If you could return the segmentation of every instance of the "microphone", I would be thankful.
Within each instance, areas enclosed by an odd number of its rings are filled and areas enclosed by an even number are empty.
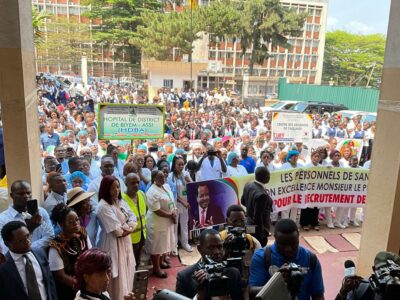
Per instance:
[[[271,277],[277,272],[279,271],[279,267],[275,266],[276,265],[272,265],[268,268],[270,269],[268,270]]]
[[[356,275],[356,270],[354,262],[351,260],[346,260],[344,264],[345,270],[345,277],[351,277]]]

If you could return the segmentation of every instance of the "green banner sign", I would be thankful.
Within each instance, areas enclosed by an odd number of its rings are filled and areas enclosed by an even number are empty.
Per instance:
[[[164,106],[156,105],[115,104],[99,104],[98,124],[99,126],[99,139],[108,140],[121,140],[144,139],[162,139],[164,132],[164,120],[165,110]]]

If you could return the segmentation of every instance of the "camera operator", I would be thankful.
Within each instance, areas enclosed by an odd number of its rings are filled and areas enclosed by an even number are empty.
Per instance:
[[[193,298],[197,295],[197,300],[206,300],[211,299],[210,290],[207,288],[210,281],[210,275],[203,266],[210,258],[217,263],[222,263],[224,256],[223,242],[218,231],[211,229],[204,229],[199,236],[199,241],[198,250],[202,257],[200,261],[193,265],[181,271],[177,275],[176,288],[176,292],[189,298]],[[230,296],[231,299],[240,300],[244,299],[242,292],[240,273],[236,268],[225,267],[221,273],[227,277],[227,286],[225,296]]]
[[[229,228],[220,232],[221,237],[224,242],[224,245],[226,258],[234,257],[238,257],[242,258],[240,262],[240,271],[245,295],[248,294],[247,288],[250,263],[255,251],[261,248],[260,242],[254,237],[246,232],[246,218],[244,208],[239,205],[232,205],[228,207],[226,214],[227,216],[226,222]]]
[[[227,172],[227,168],[220,151],[216,151],[213,146],[209,146],[207,150],[207,154],[200,159],[198,166],[198,174],[199,178],[196,180],[201,181],[210,180],[222,178],[223,174]]]
[[[375,273],[368,279],[364,279],[358,276],[348,276],[344,278],[340,291],[334,300],[385,300],[400,299],[400,279],[399,281],[400,273],[400,257],[394,253],[386,252],[379,252],[375,257],[373,269]]]
[[[296,292],[298,300],[324,300],[324,287],[321,266],[316,256],[309,250],[299,245],[299,232],[296,223],[290,219],[282,219],[276,223],[274,234],[276,240],[272,246],[257,250],[254,255],[251,263],[249,281],[250,299],[256,295],[268,281],[272,277],[274,269],[279,270],[287,283],[289,291],[293,292],[290,287],[294,284],[299,284],[298,289]],[[292,278],[291,274],[292,264],[296,264],[299,269],[308,270],[302,274],[301,282],[292,282]]]
[[[239,205],[232,205],[228,207],[228,208],[226,213],[227,217],[226,221],[228,226],[232,228],[241,228],[245,230],[246,224],[246,219],[245,212],[243,207]],[[248,244],[248,248],[253,256],[255,250],[261,249],[261,244],[256,238],[251,235],[246,233],[246,237]],[[234,236],[233,234],[228,232],[228,230],[224,230],[220,232],[220,234],[222,239],[229,251],[229,242],[233,240]],[[227,253],[227,254],[229,258],[229,253]]]

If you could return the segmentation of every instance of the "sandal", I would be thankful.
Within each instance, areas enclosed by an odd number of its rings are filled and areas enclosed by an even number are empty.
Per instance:
[[[318,226],[314,226],[314,230],[319,231],[320,229],[320,227]]]
[[[165,263],[170,264],[170,257],[169,256],[165,256],[163,259]]]
[[[303,230],[308,231],[310,230],[310,227],[309,226],[305,226],[304,225]]]
[[[171,268],[171,265],[167,263],[164,262],[160,264],[160,268],[162,269],[166,269]]]
[[[154,272],[153,270],[153,275],[154,275],[159,278],[163,278],[163,279],[168,277],[168,274],[165,272],[159,271],[161,272]]]

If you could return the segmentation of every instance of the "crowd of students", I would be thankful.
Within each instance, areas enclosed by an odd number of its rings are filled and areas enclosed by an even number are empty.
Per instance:
[[[0,243],[3,255],[9,250],[13,259],[13,235],[9,232],[27,229],[31,235],[32,248],[46,250],[50,270],[54,276],[58,299],[73,299],[82,282],[82,270],[75,264],[88,249],[97,248],[109,254],[111,259],[109,292],[112,299],[123,299],[132,289],[134,271],[141,261],[151,260],[154,275],[165,279],[168,275],[166,271],[170,266],[169,255],[177,255],[178,245],[186,251],[192,251],[188,238],[189,206],[186,185],[191,182],[251,174],[259,167],[266,167],[271,172],[277,170],[321,165],[335,167],[359,167],[358,158],[351,147],[336,149],[338,139],[350,136],[372,144],[376,124],[361,121],[359,117],[350,119],[328,114],[313,114],[314,122],[313,137],[326,139],[325,146],[309,150],[303,143],[289,144],[271,142],[271,112],[264,113],[258,105],[248,107],[230,96],[225,89],[195,93],[190,91],[160,90],[159,95],[150,101],[140,96],[133,87],[96,83],[88,87],[73,84],[68,88],[60,88],[46,79],[38,78],[38,109],[43,168],[42,174],[45,197],[41,207],[32,215],[27,211],[26,203],[32,199],[29,182],[19,181],[12,183],[11,191],[12,205],[0,215],[0,229],[4,229]],[[99,140],[97,136],[98,125],[95,105],[101,102],[124,103],[164,103],[166,110],[164,139],[128,142]],[[317,208],[299,211],[295,209],[281,213],[280,219],[290,218],[308,230],[312,227],[319,230],[319,219],[325,218],[329,228],[359,225],[354,209],[337,208],[335,212],[329,208],[319,212]],[[364,166],[369,166],[368,147],[362,157]],[[7,224],[12,221],[23,222],[7,230]],[[29,292],[29,285],[24,281],[25,290]],[[40,293],[45,293],[43,286],[39,286]]]

